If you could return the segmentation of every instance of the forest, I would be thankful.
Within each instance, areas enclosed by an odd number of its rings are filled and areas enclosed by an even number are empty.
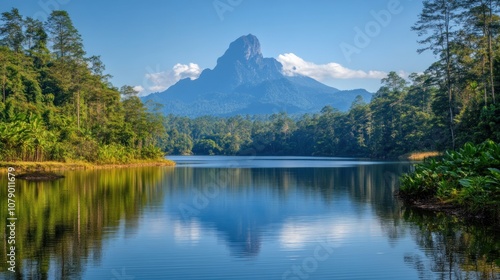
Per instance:
[[[444,148],[448,149],[441,158],[427,160],[415,166],[415,172],[402,177],[399,194],[405,201],[419,205],[432,204],[439,207],[446,206],[458,207],[460,215],[473,220],[480,220],[497,227],[500,220],[500,166],[499,123],[500,113],[496,95],[499,82],[499,33],[500,29],[499,1],[491,0],[464,0],[448,1],[428,0],[423,2],[424,7],[419,19],[413,28],[420,37],[423,47],[419,52],[430,50],[440,59],[426,71],[430,76],[431,85],[437,90],[432,107],[434,116],[437,121],[430,129],[441,127],[444,132]]]
[[[0,84],[2,95],[0,106],[0,160],[53,161],[81,160],[93,162],[125,162],[136,159],[157,158],[164,154],[229,155],[279,155],[346,156],[378,158],[395,158],[416,151],[441,151],[458,148],[468,142],[478,144],[488,140],[500,143],[500,109],[496,94],[500,80],[500,15],[500,1],[486,0],[427,0],[412,30],[419,35],[421,47],[417,52],[430,51],[437,59],[426,71],[403,77],[392,71],[381,81],[382,85],[371,100],[356,99],[346,113],[327,105],[317,114],[294,115],[278,112],[265,116],[198,117],[194,119],[174,115],[162,116],[157,104],[143,104],[131,86],[124,86],[119,89],[112,85],[99,56],[89,56],[85,53],[81,37],[66,11],[54,11],[45,23],[22,15],[16,9],[2,13],[0,25]]]
[[[366,102],[359,98],[354,102],[348,112],[340,112],[329,106],[324,107],[322,111],[312,115],[292,116],[277,112],[267,117],[249,116],[238,116],[225,118],[203,117],[192,119],[169,115],[166,124],[168,138],[164,146],[166,151],[173,154],[280,155],[348,156],[379,158],[394,158],[416,151],[441,151],[458,148],[468,142],[479,144],[488,139],[500,142],[500,109],[496,94],[500,79],[500,54],[498,50],[500,43],[500,1],[486,0],[423,0],[424,7],[412,29],[419,35],[421,48],[417,52],[430,51],[437,59],[424,73],[414,73],[404,78],[391,71],[382,81],[382,86],[374,95],[371,101]]]
[[[118,89],[109,82],[111,76],[105,73],[105,67],[98,56],[89,56],[85,53],[81,36],[74,26],[68,13],[64,11],[53,11],[45,23],[22,15],[15,8],[1,14],[0,35],[0,161],[81,161],[97,163],[124,163],[133,161],[163,158],[164,154],[157,142],[165,132],[161,115],[154,113],[148,108],[149,104],[143,104],[131,86],[124,86]]]

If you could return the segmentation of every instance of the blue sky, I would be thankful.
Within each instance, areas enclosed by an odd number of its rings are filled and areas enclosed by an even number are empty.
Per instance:
[[[144,93],[164,89],[184,77],[196,78],[201,70],[214,67],[217,59],[222,55],[232,41],[243,35],[251,33],[259,38],[264,56],[277,58],[283,63],[289,75],[304,74],[341,89],[365,88],[374,92],[380,87],[380,78],[390,71],[397,71],[403,75],[423,71],[436,59],[430,53],[418,55],[416,51],[418,47],[416,34],[410,30],[421,10],[422,2],[417,0],[219,0],[134,0],[112,1],[41,0],[36,1],[1,0],[0,11],[7,11],[16,6],[23,15],[45,20],[52,9],[67,10],[81,35],[88,55],[100,55],[107,68],[107,72],[114,76],[112,81],[115,86],[132,85]]]

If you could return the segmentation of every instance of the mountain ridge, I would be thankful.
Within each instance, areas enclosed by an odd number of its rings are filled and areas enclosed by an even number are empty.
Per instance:
[[[181,80],[163,92],[152,94],[141,98],[145,101],[152,100],[163,105],[163,113],[193,117],[205,115],[227,116],[241,114],[269,114],[284,111],[291,114],[317,112],[327,104],[342,111],[347,110],[357,95],[361,95],[365,101],[369,101],[373,95],[364,89],[344,91],[328,86],[306,76],[287,76],[283,74],[283,65],[274,58],[266,58],[262,55],[260,42],[256,36],[250,34],[241,37],[231,43],[222,56],[218,58],[216,66],[212,69],[204,69],[198,78],[194,80],[188,78]]]

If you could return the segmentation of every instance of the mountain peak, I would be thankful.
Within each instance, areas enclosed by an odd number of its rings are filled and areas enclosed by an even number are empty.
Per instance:
[[[218,62],[229,61],[243,61],[241,62],[247,61],[264,58],[261,51],[261,46],[259,41],[257,37],[251,34],[250,34],[239,37],[238,39],[231,43],[228,49],[222,57],[220,57]]]
[[[282,71],[283,67],[275,58],[264,58],[261,52],[261,45],[256,36],[250,34],[241,37],[232,42],[224,54],[217,61],[217,65],[212,69],[205,69],[197,80],[183,79],[163,92],[148,96],[143,100],[152,100],[164,105],[164,113],[169,114],[175,114],[193,117],[207,115],[227,116],[239,114],[269,114],[273,112],[285,111],[291,114],[319,112],[326,104],[341,110],[347,110],[357,95],[362,95],[365,100],[371,100],[371,94],[363,90],[353,91],[341,91],[323,84],[311,78],[304,76],[296,76],[292,77],[284,76]]]

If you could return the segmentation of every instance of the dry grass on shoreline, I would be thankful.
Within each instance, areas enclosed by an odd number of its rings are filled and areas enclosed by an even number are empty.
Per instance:
[[[0,172],[7,172],[7,168],[12,167],[16,169],[16,171],[32,172],[39,171],[73,170],[107,169],[118,168],[138,167],[153,166],[175,166],[175,162],[170,160],[164,159],[166,160],[151,160],[135,161],[130,163],[122,164],[100,164],[90,163],[82,161],[68,162],[57,162],[53,161],[39,162],[25,162],[21,161],[9,162],[0,162]]]
[[[427,158],[441,156],[442,154],[442,153],[434,151],[426,152],[414,152],[406,154],[401,156],[400,159],[406,160],[417,161],[421,161]]]

